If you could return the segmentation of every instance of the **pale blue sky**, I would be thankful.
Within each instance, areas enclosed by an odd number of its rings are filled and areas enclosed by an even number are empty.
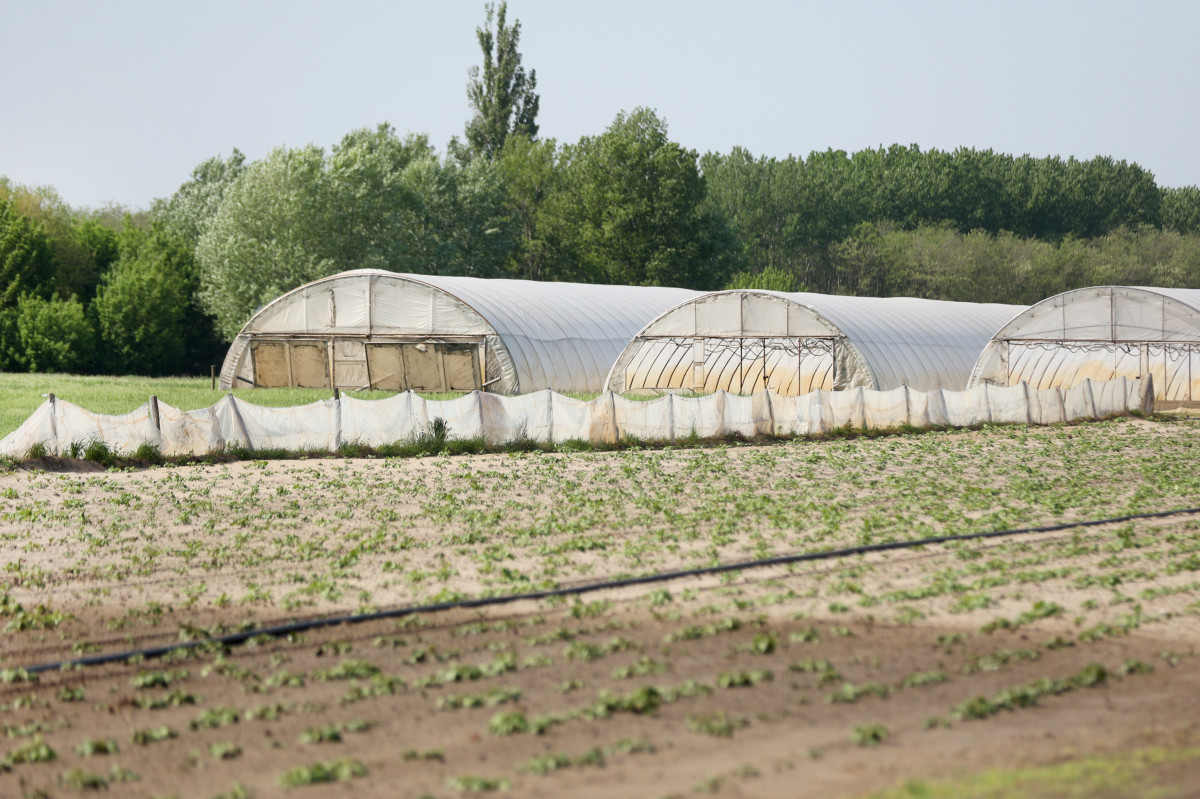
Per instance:
[[[648,105],[668,120],[672,138],[702,153],[743,146],[756,154],[783,156],[833,148],[850,151],[898,142],[948,150],[961,145],[1019,154],[1089,157],[1104,155],[1140,163],[1164,186],[1200,185],[1200,45],[1200,2],[1025,2],[775,2],[768,0],[609,0],[589,4],[559,0],[510,0],[509,17],[521,20],[524,64],[538,71],[541,135],[567,141],[604,131],[617,112]],[[0,0],[5,77],[0,83],[0,173],[18,183],[51,184],[75,207],[112,202],[138,208],[173,192],[200,160],[238,148],[253,160],[279,145],[331,145],[352,129],[389,121],[401,132],[426,132],[440,152],[465,123],[467,69],[481,60],[473,29],[484,22],[483,0],[340,0],[145,1]]]

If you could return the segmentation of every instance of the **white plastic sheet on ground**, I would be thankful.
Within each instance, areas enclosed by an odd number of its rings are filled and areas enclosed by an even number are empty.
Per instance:
[[[252,450],[332,451],[347,443],[375,447],[412,440],[430,431],[435,419],[444,420],[448,438],[484,440],[493,445],[517,441],[614,443],[621,439],[668,440],[732,436],[821,435],[839,428],[964,427],[987,423],[1052,424],[1152,409],[1152,382],[1121,378],[1104,382],[1086,380],[1073,388],[1034,390],[1024,384],[1002,387],[986,384],[964,391],[917,391],[905,386],[884,392],[860,388],[783,397],[766,391],[747,397],[720,392],[694,399],[670,394],[649,402],[636,401],[608,392],[591,401],[576,400],[547,390],[516,397],[476,392],[451,400],[428,401],[409,391],[378,402],[342,397],[294,407],[264,407],[227,395],[212,407],[186,412],[153,400],[125,415],[100,415],[51,396],[16,430],[0,441],[0,456],[23,457],[39,444],[48,455],[72,455],[92,441],[101,441],[114,452],[133,453],[143,444],[154,445],[166,456],[201,455],[220,452],[232,444]]]

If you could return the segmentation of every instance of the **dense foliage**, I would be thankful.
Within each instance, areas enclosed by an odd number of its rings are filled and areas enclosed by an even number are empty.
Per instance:
[[[1142,166],[1109,158],[1038,158],[962,148],[949,152],[899,145],[850,153],[833,150],[783,158],[757,157],[743,149],[701,155],[669,138],[667,121],[646,107],[618,113],[607,130],[570,143],[538,138],[536,72],[525,73],[519,50],[520,22],[508,24],[505,3],[487,9],[487,26],[476,30],[484,68],[472,70],[468,93],[474,115],[441,156],[423,134],[400,135],[387,123],[350,132],[334,147],[281,147],[253,162],[238,151],[200,163],[172,197],[156,201],[148,212],[70,209],[50,188],[15,186],[0,177],[0,370],[69,369],[139,374],[204,373],[257,307],[307,281],[349,269],[379,268],[405,272],[716,289],[738,287],[1029,304],[1068,289],[1100,283],[1200,287],[1200,187],[1162,188]]]

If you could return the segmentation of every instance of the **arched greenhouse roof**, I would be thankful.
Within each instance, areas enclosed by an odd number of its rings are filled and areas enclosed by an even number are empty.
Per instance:
[[[688,299],[648,323],[621,353],[605,383],[611,390],[689,388],[706,391],[724,387],[725,378],[711,379],[714,369],[730,373],[729,363],[738,363],[743,375],[751,358],[765,364],[761,386],[785,393],[802,393],[817,388],[848,388],[860,386],[883,390],[905,385],[921,390],[965,388],[973,363],[993,333],[1025,306],[938,301],[913,298],[882,298],[745,290],[713,292]],[[729,349],[727,342],[741,340],[747,344],[718,365],[709,354],[709,349]],[[704,369],[705,379],[695,377],[691,386],[679,377],[682,363]],[[806,373],[801,379],[780,380],[772,386],[769,372],[786,366],[793,374]],[[829,342],[822,367],[813,357],[821,342]],[[794,356],[801,366],[789,366]],[[812,369],[824,371],[813,378]]]
[[[324,365],[309,370],[315,383],[322,369],[331,374],[328,385],[346,387],[382,387],[370,372],[372,359],[392,365],[436,345],[467,359],[465,370],[479,373],[474,386],[504,393],[523,393],[548,388],[563,392],[597,392],[613,360],[637,330],[661,311],[696,294],[691,290],[660,287],[636,287],[402,274],[379,270],[354,270],[314,281],[284,294],[257,311],[233,342],[221,371],[223,388],[258,384],[251,352],[255,344],[278,343],[299,353],[301,345],[313,348],[326,341],[326,352],[315,355]],[[384,352],[389,348],[407,348],[404,358]],[[287,354],[287,370],[293,369],[292,354]],[[452,385],[453,376],[441,388],[466,388]],[[413,387],[402,380],[393,388]]]

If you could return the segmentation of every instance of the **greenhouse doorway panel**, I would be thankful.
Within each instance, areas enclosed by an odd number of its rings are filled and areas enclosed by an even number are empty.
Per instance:
[[[366,344],[368,365],[372,388],[383,390],[410,390],[433,392],[468,392],[482,388],[480,345],[475,343],[419,342],[410,343],[392,342],[374,342]]]
[[[257,387],[284,387],[329,388],[328,347],[326,341],[258,341],[253,343],[254,381]]]

